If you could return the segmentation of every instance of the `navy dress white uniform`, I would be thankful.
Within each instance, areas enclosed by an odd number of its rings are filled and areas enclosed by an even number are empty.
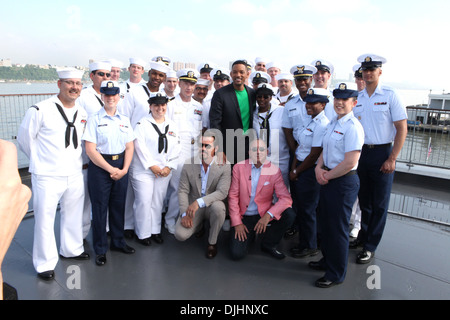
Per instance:
[[[355,116],[361,123],[365,132],[364,145],[358,169],[358,174],[361,180],[361,188],[359,194],[359,201],[361,212],[361,229],[358,236],[357,242],[364,246],[361,258],[358,254],[357,263],[368,263],[381,240],[386,221],[394,173],[384,173],[379,170],[389,157],[393,149],[392,145],[397,132],[393,122],[406,121],[407,117],[406,109],[398,94],[390,87],[378,84],[373,94],[369,96],[366,88],[358,95],[358,103],[354,109]],[[387,60],[377,55],[368,54],[358,57],[364,75],[364,70],[380,68]]]
[[[150,111],[148,102],[151,93],[146,83],[145,83],[132,86],[119,107],[119,112],[129,118],[133,129],[135,128],[138,121],[148,115]],[[125,228],[127,237],[135,237],[131,231],[135,229],[134,220],[134,210],[133,205],[135,200],[134,191],[131,185],[132,176],[130,174],[129,181],[129,185],[127,191],[126,209],[125,218]],[[166,74],[171,70],[166,64],[168,58],[162,57],[154,57],[152,61],[149,64],[151,70],[153,69]],[[139,62],[139,60],[132,60],[134,62],[143,64],[143,62]]]
[[[317,59],[310,63],[316,67],[318,71],[324,71],[329,73],[331,78],[334,72],[334,67],[331,62],[321,59]],[[325,114],[330,121],[334,118],[336,117],[336,113],[334,110],[333,96],[329,88],[328,89],[328,84],[327,82],[325,90],[326,89],[330,91],[330,96],[329,101],[326,106],[325,109]]]
[[[281,170],[283,178],[287,188],[289,189],[289,149],[285,135],[282,129],[282,121],[284,109],[278,102],[276,99],[271,99],[269,109],[263,112],[258,104],[253,117],[253,128],[255,129],[257,137],[265,141],[268,147],[268,154],[267,158]],[[273,88],[270,84],[260,83],[256,91],[256,95],[268,95],[273,97],[275,93]]]
[[[309,266],[320,269],[325,271],[325,275],[316,281],[316,287],[328,287],[343,282],[346,275],[349,246],[349,238],[348,229],[353,205],[357,197],[359,186],[359,179],[356,171],[360,154],[364,140],[364,131],[360,123],[354,116],[350,108],[348,113],[341,113],[328,124],[323,141],[323,152],[319,159],[315,170],[317,179],[321,186],[319,206],[319,222],[321,230],[321,247],[323,258],[317,262],[310,262]],[[335,100],[335,109],[343,104],[336,100],[346,100],[352,107],[356,104],[356,100],[349,100],[357,96],[356,84],[341,83],[333,92]],[[327,183],[321,183],[320,177],[326,172]]]
[[[112,178],[110,173],[100,166],[93,155],[88,152],[90,159],[88,170],[88,188],[92,205],[92,225],[94,250],[97,256],[105,255],[108,249],[108,242],[106,226],[108,218],[111,241],[110,246],[112,250],[119,250],[129,254],[135,251],[124,242],[124,223],[125,201],[128,183],[128,174],[117,180]],[[109,115],[103,107],[97,113],[89,117],[83,140],[92,143],[97,151],[108,164],[115,168],[121,169],[125,168],[129,150],[126,145],[132,144],[135,138],[129,119],[117,111],[117,104],[119,100],[120,87],[116,81],[103,81],[100,89],[102,94],[112,96],[117,96],[118,100],[113,107],[115,111],[114,115]],[[106,260],[102,263],[97,258],[96,263],[102,265]]]
[[[178,133],[180,141],[180,152],[178,160],[177,169],[173,172],[168,189],[168,209],[165,218],[165,222],[169,230],[173,235],[176,222],[179,214],[178,187],[183,166],[186,160],[197,157],[199,152],[198,145],[203,127],[203,105],[192,98],[187,102],[183,101],[180,93],[172,100],[167,104],[167,117],[175,123]],[[184,81],[196,83],[199,75],[196,70],[187,68],[178,71],[177,75],[180,81]]]
[[[163,206],[168,186],[174,170],[178,168],[178,159],[180,151],[179,138],[176,124],[166,116],[163,123],[157,123],[151,113],[136,123],[135,133],[136,137],[135,144],[135,153],[130,170],[132,177],[131,181],[135,196],[135,233],[142,244],[146,245],[150,245],[150,236],[161,234],[161,225]],[[163,93],[152,93],[148,103],[153,104],[167,104],[168,100],[167,96]],[[162,170],[166,167],[171,169],[170,174],[166,176],[156,176],[150,168],[153,166],[159,166]]]
[[[59,96],[69,93],[78,82],[80,91],[82,87],[81,80],[83,72],[75,69],[58,70],[60,93],[31,107],[26,113],[18,132],[18,143],[21,150],[26,154],[30,161],[29,168],[32,178],[33,203],[35,224],[33,247],[33,266],[39,274],[47,273],[47,279],[51,279],[55,276],[53,271],[58,261],[58,253],[54,230],[54,222],[58,204],[60,201],[60,254],[65,257],[76,257],[84,253],[82,227],[83,204],[85,193],[82,170],[83,164],[81,138],[85,129],[87,118],[87,112],[73,100],[74,106],[66,108]]]
[[[317,248],[317,225],[316,212],[319,201],[320,191],[320,186],[316,180],[315,173],[315,163],[311,162],[312,166],[298,173],[294,171],[294,174],[298,174],[293,195],[296,199],[297,209],[297,223],[299,230],[299,243],[297,252],[293,252],[294,257],[303,257],[309,255],[314,255],[318,253]],[[329,121],[324,110],[308,121],[301,130],[296,131],[294,137],[298,145],[295,155],[296,157],[296,170],[310,155],[313,148],[322,148],[323,138]],[[305,98],[305,103],[323,103],[327,104],[329,101],[329,91],[321,88],[310,88]],[[319,156],[319,151],[315,158]]]

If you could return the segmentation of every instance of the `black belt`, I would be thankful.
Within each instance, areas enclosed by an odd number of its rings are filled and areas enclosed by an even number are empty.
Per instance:
[[[344,177],[353,175],[357,173],[357,170],[352,170],[350,171],[346,174],[341,177]],[[322,168],[327,171],[333,170],[325,166],[322,167]]]
[[[125,154],[125,151],[120,154],[116,155],[110,155],[102,154],[103,158],[109,160],[117,160],[123,158]]]
[[[384,144],[377,144],[379,145],[371,144],[365,144],[364,143],[363,148],[370,148],[368,149],[378,148],[392,146],[392,143],[388,143]]]

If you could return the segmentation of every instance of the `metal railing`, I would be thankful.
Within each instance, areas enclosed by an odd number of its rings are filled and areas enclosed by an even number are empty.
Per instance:
[[[446,110],[432,109],[420,107],[407,107],[408,117],[408,134],[401,152],[397,161],[406,163],[411,166],[416,165],[421,165],[446,169],[450,169],[450,110]]]

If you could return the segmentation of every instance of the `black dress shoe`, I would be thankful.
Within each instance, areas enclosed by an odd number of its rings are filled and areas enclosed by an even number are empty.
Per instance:
[[[106,255],[104,254],[99,254],[101,255],[97,255],[95,261],[97,265],[102,266],[106,264],[107,258],[106,260]]]
[[[261,246],[261,250],[269,254],[273,257],[280,260],[285,258],[285,256],[282,252],[278,251],[275,247],[271,248],[265,247],[266,246]]]
[[[318,254],[320,250],[316,249],[304,248],[305,249],[300,249],[294,250],[296,249],[291,250],[292,254],[292,257],[297,258],[303,258],[309,256],[314,256]]]
[[[349,248],[351,249],[355,249],[359,247],[363,247],[363,243],[358,238],[349,242]]]
[[[323,265],[320,260],[318,261],[311,261],[308,263],[308,267],[310,267],[312,269],[319,271],[324,271],[326,270],[324,266]]]
[[[151,246],[151,241],[150,237],[148,238],[142,239],[138,239],[138,242],[143,245],[146,246]]]
[[[161,244],[163,243],[163,239],[161,235],[162,234],[155,234],[151,236],[151,239],[156,242],[156,243]]]
[[[316,280],[315,284],[317,287],[324,288],[328,288],[339,284],[342,282],[333,282],[328,280],[324,277],[321,278],[317,280]]]
[[[44,272],[38,273],[38,277],[42,279],[47,281],[52,280],[55,278],[55,275],[53,270],[48,270],[50,271],[46,271]]]
[[[133,239],[135,235],[135,234],[134,230],[132,230],[126,229],[128,230],[124,230],[124,237],[129,239]]]
[[[375,253],[366,250],[362,250],[357,256],[356,262],[359,264],[365,264],[370,263],[373,258]]]
[[[135,253],[135,249],[127,245],[126,245],[123,247],[119,248],[111,246],[111,250],[113,251],[117,251],[127,254],[131,254]]]
[[[81,253],[79,256],[71,257],[65,257],[61,255],[60,254],[61,258],[66,259],[83,260],[88,260],[90,259],[90,255],[86,252]]]
[[[285,239],[289,239],[293,237],[298,231],[296,227],[291,227],[293,228],[290,228],[285,232],[284,237]]]
[[[207,252],[208,253],[206,255],[208,259],[210,259],[214,258],[217,254],[217,245],[208,245]]]

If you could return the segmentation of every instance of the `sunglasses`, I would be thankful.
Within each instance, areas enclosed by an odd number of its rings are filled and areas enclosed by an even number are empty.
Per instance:
[[[267,149],[266,147],[262,147],[256,148],[258,147],[252,147],[251,150],[253,152],[257,152],[259,149],[259,151],[263,152]]]
[[[211,144],[203,144],[202,142],[201,147],[201,148],[205,147],[208,151],[210,149],[214,146]]]
[[[105,76],[109,78],[111,75],[111,73],[99,72],[97,72],[95,73],[101,77],[105,77],[103,76],[107,75]]]

